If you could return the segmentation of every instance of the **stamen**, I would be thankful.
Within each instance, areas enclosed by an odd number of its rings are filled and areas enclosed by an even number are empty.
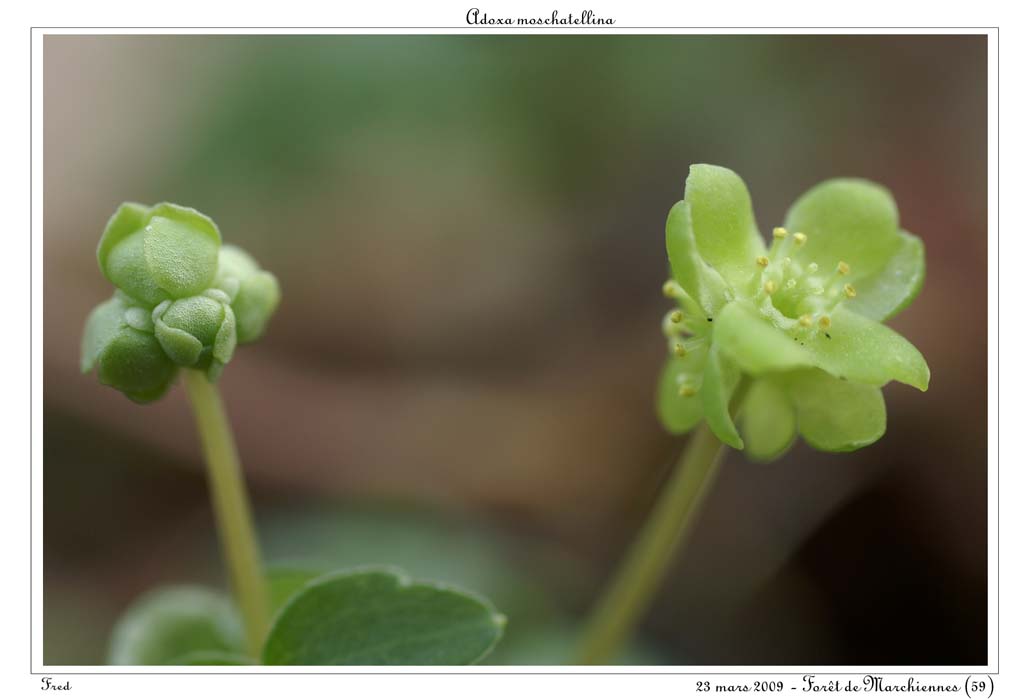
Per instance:
[[[790,278],[786,280],[784,287],[788,290],[792,290],[798,284],[795,278]]]
[[[806,328],[810,328],[813,322],[812,318],[809,314],[805,314],[799,317],[798,322],[802,327]]]
[[[676,310],[671,313],[670,318],[671,323],[676,324],[681,323],[684,317],[683,313],[679,310]]]
[[[779,239],[783,239],[787,237],[788,231],[783,227],[777,227],[773,229],[773,234],[774,238]]]
[[[774,280],[769,280],[764,283],[763,288],[766,293],[770,295],[775,293],[778,287]]]
[[[829,316],[824,315],[819,318],[818,325],[824,330],[828,330],[831,326],[831,320]]]
[[[685,346],[681,343],[676,343],[674,347],[674,353],[677,357],[682,358],[686,356],[686,350]]]
[[[857,293],[856,289],[849,283],[844,285],[843,289],[844,293],[847,297],[852,299],[856,297]]]
[[[807,236],[803,233],[798,232],[793,234],[793,241],[797,247],[803,246],[807,240]]]
[[[669,298],[679,298],[681,294],[685,293],[681,286],[673,280],[667,280],[663,286],[662,291],[665,296]]]
[[[808,272],[812,274],[817,273],[819,269],[818,263],[812,262],[807,266]]]
[[[843,275],[849,274],[850,270],[850,266],[844,261],[840,261],[837,266],[837,270],[838,274]]]
[[[770,261],[768,257],[763,255],[756,258],[756,262],[760,267],[764,268],[769,265]]]

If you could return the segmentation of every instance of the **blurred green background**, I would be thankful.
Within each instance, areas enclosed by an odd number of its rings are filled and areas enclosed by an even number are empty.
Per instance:
[[[389,564],[481,591],[509,615],[510,627],[491,663],[560,663],[580,619],[636,531],[683,441],[664,434],[653,413],[653,391],[666,351],[663,337],[664,221],[694,161],[730,166],[747,180],[766,237],[796,195],[828,176],[859,175],[888,185],[899,203],[903,225],[927,242],[928,276],[923,294],[892,325],[923,350],[934,375],[929,393],[887,386],[888,432],[876,445],[849,455],[820,455],[799,444],[781,463],[757,466],[732,453],[690,541],[647,619],[628,662],[687,664],[986,664],[986,363],[987,245],[986,38],[982,36],[47,36],[44,45],[45,154],[44,309],[44,659],[47,664],[102,664],[111,623],[137,594],[162,583],[223,581],[192,417],[179,387],[158,404],[141,407],[77,371],[79,340],[85,316],[111,289],[96,267],[94,250],[107,218],[123,200],[182,202],[213,216],[227,239],[248,249],[282,281],[284,301],[265,339],[238,352],[221,383],[234,422],[269,560]]]

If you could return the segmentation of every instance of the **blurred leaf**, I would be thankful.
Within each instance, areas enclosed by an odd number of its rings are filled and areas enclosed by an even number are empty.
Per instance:
[[[254,660],[241,654],[235,654],[230,652],[218,651],[200,651],[187,654],[172,661],[170,665],[192,666],[203,665],[212,665],[216,666],[229,665],[255,665]]]
[[[216,652],[239,653],[243,648],[242,628],[235,607],[225,595],[212,590],[196,586],[170,586],[146,593],[128,608],[115,626],[109,648],[108,663],[115,665],[170,665],[185,656],[197,652]]]
[[[270,606],[273,613],[277,612],[291,596],[302,588],[313,579],[323,575],[326,571],[309,568],[286,566],[274,566],[267,569],[266,576]]]
[[[263,653],[263,662],[268,665],[461,665],[475,663],[486,655],[500,638],[506,620],[486,600],[441,585],[413,582],[398,571],[385,568],[327,575],[311,582],[292,598],[273,623]]]

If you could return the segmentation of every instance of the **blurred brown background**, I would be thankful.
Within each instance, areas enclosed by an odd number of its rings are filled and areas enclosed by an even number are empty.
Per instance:
[[[662,433],[651,399],[663,355],[664,220],[693,161],[731,166],[748,182],[766,236],[799,193],[827,176],[860,175],[888,185],[898,201],[904,226],[926,240],[929,272],[922,296],[891,324],[922,349],[933,372],[928,395],[900,385],[887,387],[889,429],[880,443],[850,455],[826,455],[799,445],[777,464],[755,465],[732,453],[691,540],[626,661],[685,664],[986,664],[986,38],[962,36],[327,36],[323,37],[47,36],[44,45],[45,159],[44,303],[45,663],[102,664],[110,625],[134,595],[164,582],[221,582],[218,552],[192,420],[181,389],[144,408],[77,372],[79,338],[87,312],[111,293],[93,255],[106,219],[123,200],[176,202],[197,207],[280,277],[285,299],[264,340],[240,350],[222,380],[270,559],[392,564],[483,591],[512,619],[494,663],[560,663],[582,615],[633,535],[683,442]]]

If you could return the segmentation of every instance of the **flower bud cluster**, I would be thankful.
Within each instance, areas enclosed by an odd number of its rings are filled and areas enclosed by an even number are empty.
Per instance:
[[[222,244],[220,232],[212,220],[196,210],[165,202],[151,207],[126,202],[111,217],[98,245],[97,256],[102,274],[117,287],[113,297],[97,306],[88,317],[82,343],[81,368],[84,373],[96,369],[99,380],[140,403],[157,400],[168,390],[180,368],[203,370],[213,382],[231,359],[238,343],[252,342],[261,336],[281,297],[277,278],[263,269],[242,249]]]

